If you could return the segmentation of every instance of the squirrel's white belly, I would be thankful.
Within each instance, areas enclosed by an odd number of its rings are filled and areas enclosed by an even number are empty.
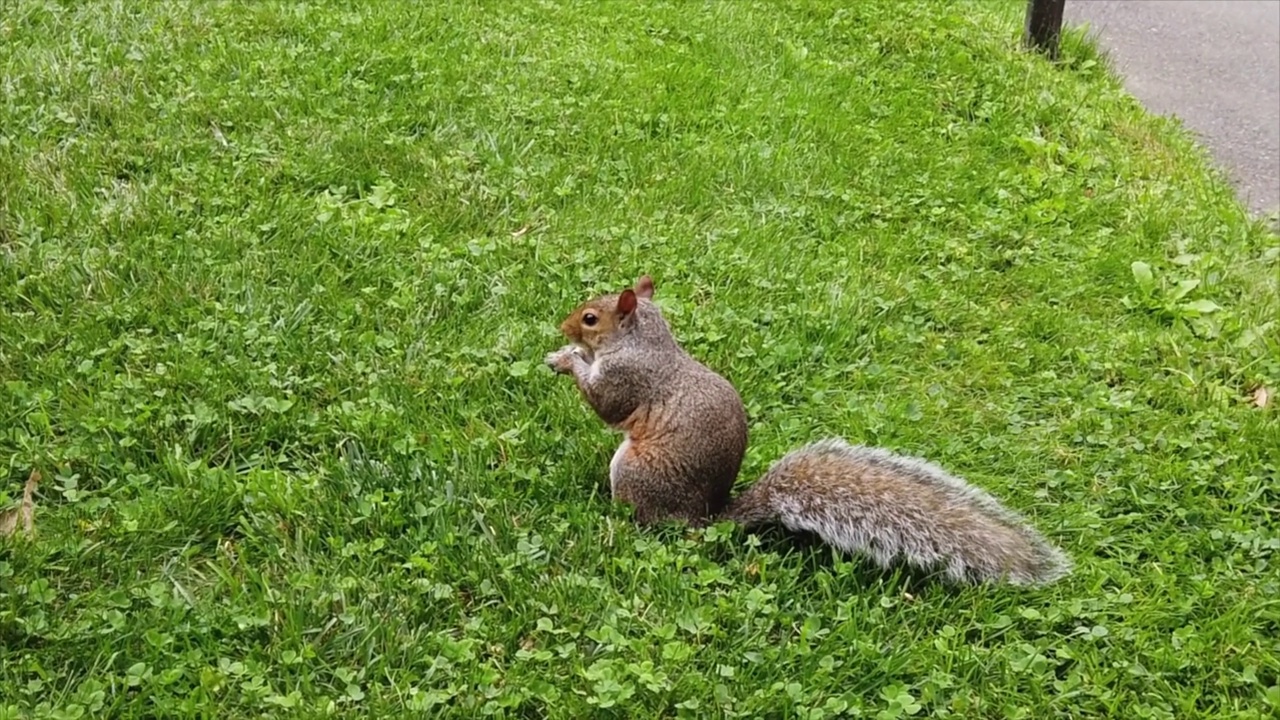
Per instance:
[[[616,451],[610,463],[610,473],[609,471],[611,491],[616,497],[619,468],[623,457],[629,449],[630,445],[630,439],[629,434],[624,436],[624,439]]]

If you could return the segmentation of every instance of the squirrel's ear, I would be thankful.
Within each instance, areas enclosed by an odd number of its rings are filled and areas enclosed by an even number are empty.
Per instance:
[[[643,275],[637,282],[635,286],[635,292],[640,298],[647,299],[651,299],[655,291],[653,279],[649,275]]]
[[[631,289],[625,289],[620,295],[617,302],[617,312],[622,315],[628,315],[636,309],[637,303],[637,297],[635,292]]]

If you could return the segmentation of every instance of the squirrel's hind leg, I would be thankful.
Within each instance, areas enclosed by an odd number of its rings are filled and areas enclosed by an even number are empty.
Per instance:
[[[611,494],[615,500],[622,500],[619,496],[619,478],[623,470],[623,466],[631,446],[631,442],[629,434],[625,434],[622,442],[617,449],[611,460],[609,468],[609,474]]]
[[[655,468],[646,464],[643,458],[639,457],[629,434],[619,446],[611,460],[609,473],[611,492],[614,501],[632,506],[634,510],[633,520],[640,526],[650,526],[662,523],[677,522],[700,528],[709,523],[711,514],[699,501],[671,486]]]

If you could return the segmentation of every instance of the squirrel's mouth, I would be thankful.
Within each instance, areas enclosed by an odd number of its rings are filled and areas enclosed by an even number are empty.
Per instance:
[[[591,348],[584,343],[580,342],[576,342],[575,344],[581,352],[585,360],[589,363],[594,362],[594,354]]]

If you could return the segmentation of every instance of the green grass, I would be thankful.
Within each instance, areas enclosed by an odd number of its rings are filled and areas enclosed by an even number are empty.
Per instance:
[[[1180,128],[1142,112],[1087,43],[1070,34],[1059,66],[1017,49],[1024,2],[569,3],[72,3],[8,0],[0,26],[0,506],[16,501],[32,468],[42,470],[34,540],[0,539],[0,717],[478,716],[547,717],[1270,717],[1280,705],[1280,421],[1248,400],[1255,386],[1280,387],[1280,241],[1247,214]],[[950,589],[771,533],[638,531],[609,499],[604,475],[615,443],[567,383],[540,365],[563,314],[590,293],[621,287],[649,271],[680,340],[742,390],[753,425],[744,483],[789,449],[830,433],[927,457],[980,484],[1026,514],[1077,561],[1074,576],[1046,590]]]

